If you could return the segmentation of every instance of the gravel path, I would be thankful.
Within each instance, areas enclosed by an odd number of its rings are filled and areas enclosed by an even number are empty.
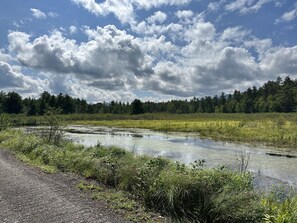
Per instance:
[[[88,197],[89,196],[75,188],[80,181],[78,176],[60,173],[52,174],[47,174],[33,167],[29,167],[14,157],[10,151],[0,149],[0,223],[50,223],[87,222],[98,223],[102,222],[121,223],[125,221],[108,209],[107,204],[103,201],[94,201]]]

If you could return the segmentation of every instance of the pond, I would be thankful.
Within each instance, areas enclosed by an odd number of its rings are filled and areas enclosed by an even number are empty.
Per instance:
[[[141,129],[127,129],[103,127],[79,126],[68,126],[68,130],[65,134],[65,137],[75,142],[88,146],[93,146],[97,144],[108,146],[117,146],[134,152],[138,154],[145,154],[157,157],[161,156],[187,164],[194,162],[196,160],[206,160],[205,167],[218,167],[225,166],[233,168],[237,168],[243,156],[246,161],[249,158],[248,170],[254,173],[256,186],[266,188],[281,182],[292,187],[297,187],[297,157],[293,155],[280,154],[276,153],[274,149],[263,146],[253,146],[249,145],[214,141],[212,140],[199,138],[199,136],[191,134],[175,133],[164,133]]]

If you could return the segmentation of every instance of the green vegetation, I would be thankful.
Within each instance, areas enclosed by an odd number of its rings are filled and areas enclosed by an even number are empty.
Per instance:
[[[269,197],[263,199],[262,202],[266,210],[267,214],[265,214],[264,221],[266,223],[290,223],[297,222],[297,196],[294,197],[289,199],[288,198],[279,200],[275,194],[273,194]]]
[[[116,193],[108,199],[116,201],[122,200],[124,191],[129,194],[127,198],[133,198],[139,201],[147,208],[158,212],[178,222],[224,222],[228,223],[245,222],[297,222],[296,207],[297,196],[280,200],[275,197],[264,197],[253,190],[252,181],[252,176],[248,173],[233,172],[223,168],[217,169],[204,169],[201,162],[197,162],[190,166],[186,166],[180,163],[161,158],[154,158],[146,156],[137,156],[130,152],[114,147],[107,148],[99,146],[88,148],[65,141],[53,142],[32,134],[25,134],[21,131],[5,130],[0,133],[0,146],[11,150],[20,156],[25,157],[33,162],[62,171],[69,171],[77,173],[87,178],[93,179],[108,187],[116,189],[120,195]],[[82,184],[78,186],[84,190],[94,190],[94,198],[109,197],[102,192],[100,187]],[[122,207],[116,207],[132,211],[137,205],[130,200],[125,200]],[[110,204],[115,206],[115,202]]]

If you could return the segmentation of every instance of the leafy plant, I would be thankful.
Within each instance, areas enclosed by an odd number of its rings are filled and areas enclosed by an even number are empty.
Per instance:
[[[279,200],[276,194],[272,193],[270,196],[262,199],[262,203],[265,209],[265,214],[263,219],[265,223],[292,223],[297,222],[297,195],[290,197],[288,197],[282,200]]]
[[[64,132],[64,126],[62,125],[62,121],[60,117],[56,115],[60,113],[60,111],[56,109],[49,108],[46,112],[44,116],[43,115],[42,125],[46,126],[46,128],[42,130],[42,135],[46,142],[52,143],[58,145],[62,141]]]
[[[6,130],[10,125],[10,119],[9,115],[3,113],[1,114],[0,115],[0,131]]]

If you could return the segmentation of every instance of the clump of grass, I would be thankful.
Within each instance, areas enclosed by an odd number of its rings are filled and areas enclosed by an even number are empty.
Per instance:
[[[58,169],[54,166],[52,166],[44,164],[42,160],[40,159],[32,159],[26,156],[27,155],[18,154],[17,157],[24,162],[30,164],[28,165],[34,166],[39,168],[43,171],[47,173],[50,173],[51,174],[56,172],[57,170]]]
[[[132,195],[126,192],[100,186],[87,182],[80,182],[77,186],[81,191],[91,192],[92,199],[97,200],[105,200],[113,210],[122,214],[129,220],[133,222],[142,223],[146,223],[150,222],[152,223],[157,222],[159,223],[166,222],[165,218],[158,215],[154,213],[150,213],[140,204],[136,200]]]
[[[80,182],[77,186],[80,190],[87,191],[91,190],[92,191],[102,191],[103,189],[103,188],[97,185],[92,184],[83,182]]]

